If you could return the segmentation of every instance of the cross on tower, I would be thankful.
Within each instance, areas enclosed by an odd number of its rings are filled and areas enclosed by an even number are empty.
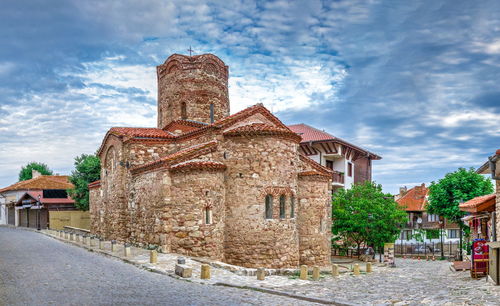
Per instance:
[[[190,45],[189,49],[186,50],[189,51],[190,57],[192,56],[192,53],[194,50],[193,51]]]

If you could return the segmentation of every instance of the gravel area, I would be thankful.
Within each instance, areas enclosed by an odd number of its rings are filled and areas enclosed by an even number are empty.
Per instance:
[[[252,291],[186,282],[163,275],[152,273],[114,259],[95,254],[83,249],[34,232],[6,227],[0,227],[0,305],[154,305],[314,305],[304,301]]]

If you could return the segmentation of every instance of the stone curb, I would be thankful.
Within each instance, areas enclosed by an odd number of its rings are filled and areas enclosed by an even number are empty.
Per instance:
[[[42,234],[46,236],[71,245],[85,249],[90,252],[121,260],[122,262],[133,265],[139,268],[150,272],[168,276],[180,280],[188,282],[193,282],[189,279],[185,279],[178,276],[173,273],[166,272],[155,267],[150,264],[139,264],[129,259],[118,256],[99,249],[94,248],[71,241],[66,240],[48,233],[34,229],[23,228],[12,226],[7,226],[12,228],[26,230]],[[212,285],[219,286],[230,287],[239,289],[256,291],[274,295],[287,297],[300,300],[316,303],[329,305],[350,306],[355,304],[350,304],[344,301],[325,300],[323,299],[310,297],[303,295],[293,294],[281,291],[259,287],[249,286],[241,286],[222,282],[218,282]],[[210,285],[207,283],[198,283],[204,285]]]
[[[303,295],[293,294],[281,291],[259,287],[249,286],[240,286],[222,282],[218,282],[213,285],[218,286],[231,287],[241,289],[257,291],[265,293],[270,294],[281,296],[288,297],[300,300],[316,303],[329,305],[348,306],[354,305],[343,301],[343,302],[331,300],[327,300],[316,298],[310,297]]]

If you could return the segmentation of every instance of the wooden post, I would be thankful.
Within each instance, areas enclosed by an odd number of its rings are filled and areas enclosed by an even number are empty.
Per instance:
[[[320,270],[318,266],[314,266],[313,269],[313,280],[317,281],[318,280],[320,279]]]
[[[210,279],[211,276],[210,271],[210,266],[207,264],[202,264],[201,267],[201,271],[200,278],[203,279]]]
[[[332,267],[332,276],[335,277],[339,276],[339,269],[338,264],[333,264]]]
[[[300,268],[300,279],[303,280],[307,280],[308,273],[308,269],[307,265],[301,265]]]

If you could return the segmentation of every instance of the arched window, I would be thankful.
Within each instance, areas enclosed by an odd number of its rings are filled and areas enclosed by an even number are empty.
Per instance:
[[[181,105],[181,119],[185,120],[186,118],[187,120],[187,107],[185,102],[182,102]]]
[[[273,199],[272,195],[266,195],[265,200],[265,218],[268,219],[272,219],[273,217]]]
[[[208,206],[206,209],[205,207],[204,214],[205,220],[205,224],[208,224],[206,225],[212,224],[212,211]]]
[[[290,199],[290,218],[295,218],[295,198],[292,196]]]
[[[286,203],[286,199],[285,195],[281,195],[280,198],[280,219],[282,219],[286,218],[286,211],[285,207]]]
[[[210,123],[213,123],[214,121],[214,105],[212,102],[210,105]]]

